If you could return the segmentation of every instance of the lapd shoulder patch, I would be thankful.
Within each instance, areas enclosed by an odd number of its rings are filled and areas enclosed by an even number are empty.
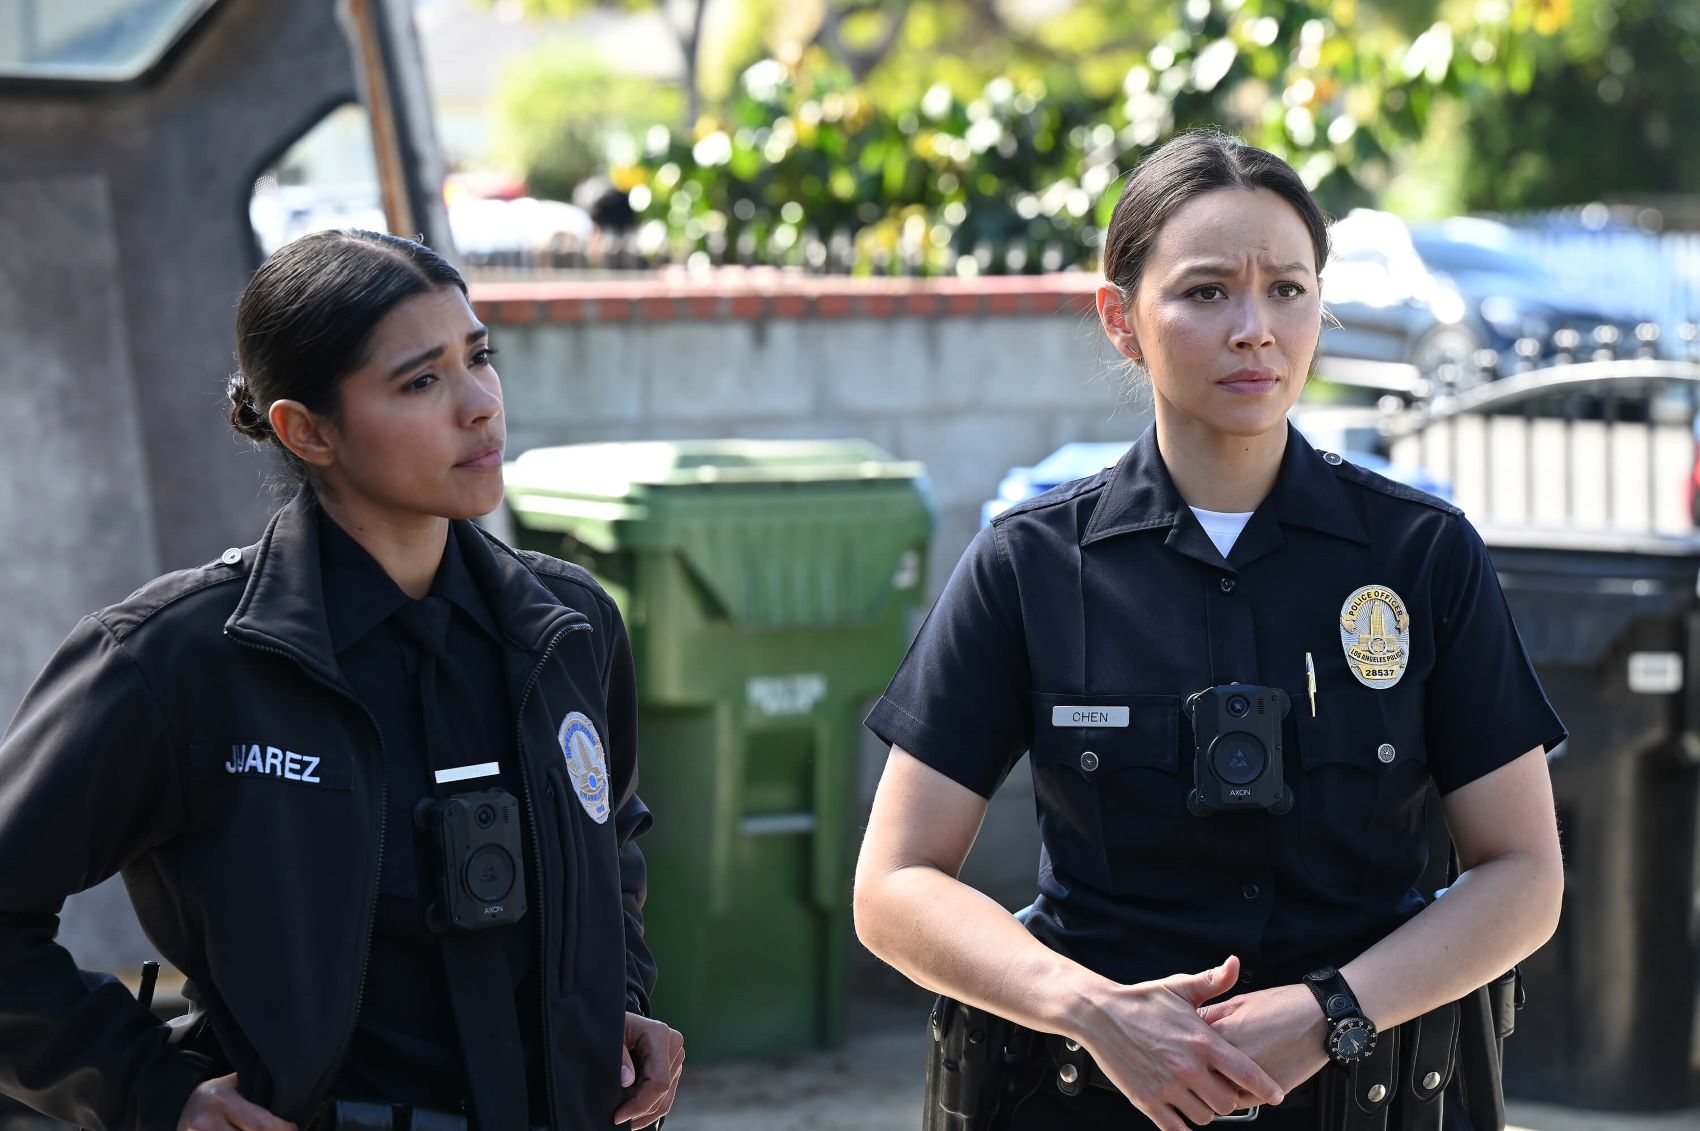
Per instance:
[[[607,822],[610,813],[606,755],[603,744],[590,719],[581,712],[571,712],[563,719],[558,735],[565,759],[567,772],[579,801],[589,816],[599,824]]]
[[[1339,624],[1341,644],[1353,676],[1365,686],[1376,689],[1388,689],[1399,682],[1409,663],[1410,617],[1405,604],[1396,592],[1386,586],[1370,585],[1359,588],[1348,597],[1342,609]]]

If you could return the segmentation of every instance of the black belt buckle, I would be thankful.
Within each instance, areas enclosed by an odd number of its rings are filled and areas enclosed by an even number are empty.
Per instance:
[[[316,1125],[325,1131],[393,1131],[398,1125],[394,1106],[388,1103],[336,1099],[331,1101],[324,1113],[325,1119]]]
[[[409,1131],[468,1131],[468,1122],[464,1114],[445,1112],[432,1109],[415,1107],[410,1111]]]
[[[335,1099],[328,1102],[317,1117],[309,1124],[310,1131],[469,1131],[468,1121],[464,1113],[443,1111],[404,1104]]]

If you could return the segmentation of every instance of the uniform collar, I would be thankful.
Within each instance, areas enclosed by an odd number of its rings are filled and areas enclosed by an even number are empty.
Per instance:
[[[329,635],[333,651],[339,655],[411,601],[408,596],[358,542],[321,510],[319,521],[323,586]],[[429,594],[449,601],[493,640],[500,638],[488,606],[465,566],[457,537],[448,537],[442,560]]]
[[[228,635],[294,656],[318,676],[332,683],[342,683],[329,626],[321,560],[320,509],[310,489],[303,489],[277,512],[250,557],[252,563],[244,592],[224,628]],[[525,650],[542,650],[562,620],[584,616],[566,606],[507,548],[469,521],[454,521],[449,528],[469,587],[483,597],[486,617],[480,623]]]
[[[1338,480],[1337,471],[1289,424],[1286,446],[1273,490],[1253,514],[1233,548],[1229,562],[1224,560],[1176,489],[1159,451],[1155,426],[1149,427],[1114,466],[1103,496],[1079,541],[1083,547],[1115,536],[1155,529],[1168,529],[1167,545],[1179,552],[1217,566],[1240,567],[1281,545],[1281,525],[1302,526],[1365,545],[1369,540],[1360,515]]]

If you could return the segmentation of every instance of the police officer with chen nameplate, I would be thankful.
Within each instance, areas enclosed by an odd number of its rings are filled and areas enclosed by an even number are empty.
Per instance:
[[[636,841],[651,819],[636,792],[635,672],[618,608],[581,568],[507,547],[467,520],[501,504],[505,417],[491,346],[454,267],[415,241],[359,231],[312,233],[277,250],[250,282],[236,315],[240,371],[229,383],[232,425],[281,454],[298,487],[256,544],[151,582],[122,602],[84,618],[38,678],[0,744],[0,1090],[48,1114],[102,1131],[522,1131],[654,1126],[672,1105],[684,1053],[680,1034],[647,1015],[656,968],[643,938],[644,862]],[[82,972],[54,937],[63,898],[121,870],[146,934],[186,979],[193,1010],[168,1027],[112,977]]]
[[[1504,1118],[1496,1081],[1458,1063],[1483,1050],[1481,1001],[1555,929],[1563,880],[1545,754],[1565,733],[1530,668],[1481,539],[1457,508],[1312,448],[1286,423],[1319,341],[1326,221],[1295,172],[1276,157],[1218,135],[1195,132],[1154,151],[1130,177],[1107,233],[1099,310],[1109,341],[1150,379],[1156,422],[1113,467],[1009,509],[974,539],[867,724],[892,747],[861,852],[855,889],[858,934],[873,951],[940,997],[925,1128],[1181,1128],[1229,1119],[1269,1128],[1491,1130]],[[1031,760],[1042,846],[1037,899],[1020,921],[956,879],[992,794],[1024,752]],[[1425,800],[1433,783],[1443,799],[1462,874],[1438,897],[1421,882],[1429,863]]]

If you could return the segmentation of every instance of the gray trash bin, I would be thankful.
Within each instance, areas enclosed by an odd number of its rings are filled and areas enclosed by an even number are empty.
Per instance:
[[[1506,1092],[1513,1097],[1612,1110],[1670,1110],[1700,1103],[1700,1041],[1695,1004],[1700,983],[1697,814],[1700,809],[1700,596],[1700,537],[1596,537],[1558,541],[1483,529],[1526,648],[1571,737],[1550,759],[1567,863],[1563,919],[1553,940],[1522,965],[1528,1001],[1505,1048]]]

